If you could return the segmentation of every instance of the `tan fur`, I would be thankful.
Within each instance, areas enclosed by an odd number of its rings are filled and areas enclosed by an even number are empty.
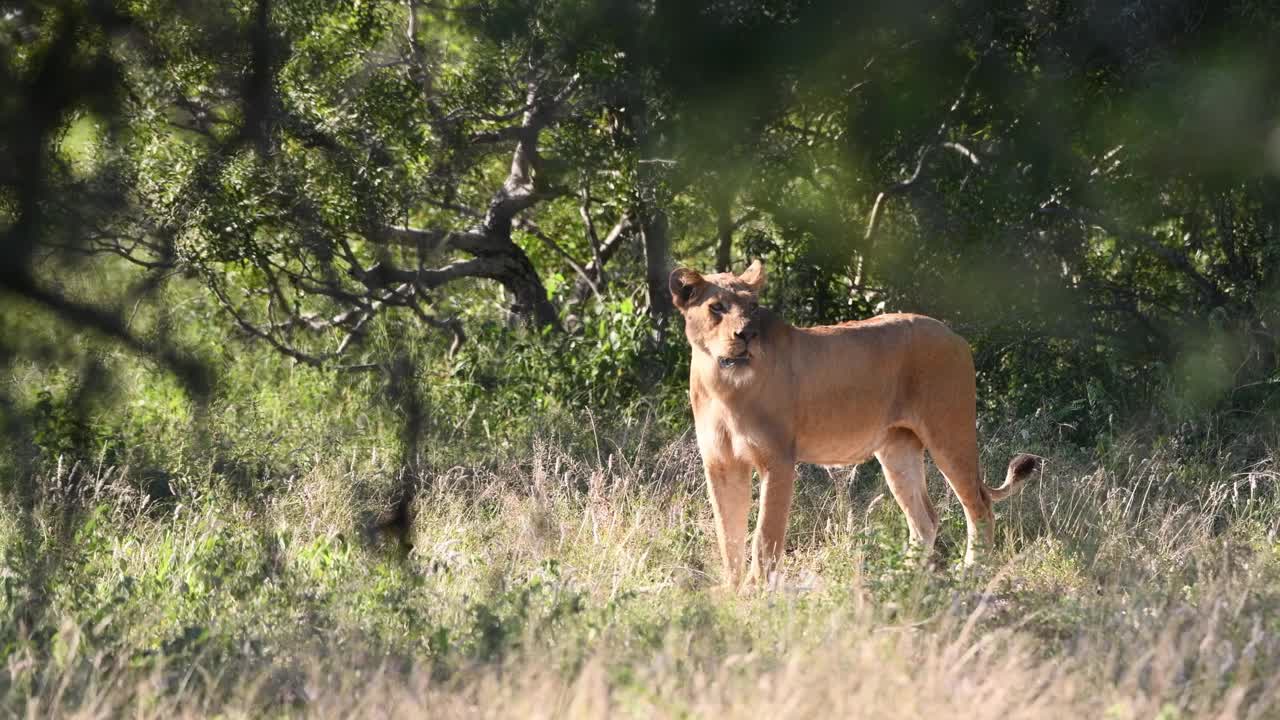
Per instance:
[[[968,526],[966,565],[976,561],[976,545],[993,537],[992,502],[1010,496],[1039,466],[1040,458],[1021,454],[1011,461],[1004,486],[989,488],[980,479],[977,447],[975,370],[967,342],[938,321],[921,315],[893,314],[832,326],[796,328],[756,304],[765,276],[758,260],[740,276],[726,273],[705,276],[683,267],[671,273],[670,288],[675,306],[682,312],[691,349],[690,394],[699,448],[703,458],[727,583],[737,588],[743,577],[753,467],[761,476],[761,507],[751,551],[750,580],[766,580],[782,557],[797,462],[831,465],[854,464],[874,455],[882,466],[892,493],[907,517],[911,538],[929,552],[936,536],[939,521],[926,491],[923,459],[926,448],[963,505]]]

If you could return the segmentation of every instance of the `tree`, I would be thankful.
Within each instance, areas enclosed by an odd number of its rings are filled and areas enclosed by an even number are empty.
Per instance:
[[[1205,398],[1269,378],[1275,366],[1276,163],[1271,148],[1279,78],[1271,41],[1280,18],[1266,3],[1187,0],[1111,5],[920,0],[894,4],[767,0],[736,3],[494,0],[479,3],[259,1],[245,7],[182,3],[51,3],[8,15],[10,83],[20,101],[6,119],[16,174],[6,177],[6,234],[21,270],[3,280],[12,293],[40,287],[36,248],[122,254],[154,278],[180,273],[201,281],[243,332],[311,365],[363,368],[382,362],[360,342],[378,322],[440,330],[456,350],[467,323],[493,315],[493,289],[503,292],[503,311],[554,334],[567,311],[610,294],[646,287],[652,319],[660,328],[667,316],[664,275],[674,257],[726,268],[748,255],[762,255],[775,267],[774,299],[797,321],[827,322],[889,309],[920,310],[957,322],[978,342],[983,375],[1034,402],[1036,389],[1063,382],[1072,394],[1101,376],[1117,396],[1158,367],[1214,377]]]

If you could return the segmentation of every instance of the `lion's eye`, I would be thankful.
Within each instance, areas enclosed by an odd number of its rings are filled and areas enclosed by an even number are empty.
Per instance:
[[[714,313],[718,315],[724,314],[726,310],[725,306],[718,302],[710,305],[710,310]]]

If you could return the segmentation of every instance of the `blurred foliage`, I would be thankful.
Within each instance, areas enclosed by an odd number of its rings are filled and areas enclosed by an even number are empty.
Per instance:
[[[705,268],[763,257],[771,269],[766,298],[795,323],[831,323],[887,311],[921,311],[949,322],[974,343],[986,416],[1047,414],[1084,444],[1120,423],[1158,421],[1168,431],[1269,418],[1276,397],[1280,132],[1279,14],[1268,2],[1171,0],[1100,3],[910,0],[893,4],[807,0],[656,3],[500,0],[478,3],[267,0],[231,4],[82,1],[0,4],[0,211],[6,303],[0,361],[18,377],[32,364],[72,373],[36,390],[9,385],[0,401],[15,448],[92,458],[161,427],[203,443],[223,430],[191,427],[258,393],[249,384],[281,381],[303,409],[345,392],[357,415],[408,422],[439,445],[481,435],[504,443],[536,429],[548,413],[574,419],[588,409],[627,418],[650,413],[672,428],[682,424],[684,351],[652,280],[676,261]],[[102,336],[174,373],[177,385],[132,398],[135,410],[107,421],[129,364],[103,354]],[[316,370],[274,367],[242,339]]]

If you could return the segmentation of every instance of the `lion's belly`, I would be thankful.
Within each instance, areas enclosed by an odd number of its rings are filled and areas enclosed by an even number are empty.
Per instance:
[[[796,461],[821,465],[844,465],[860,463],[870,457],[884,442],[888,428],[853,428],[845,426],[796,438]]]
[[[859,463],[870,457],[885,442],[890,425],[902,420],[895,409],[898,405],[892,392],[887,392],[878,381],[861,378],[849,378],[840,383],[832,383],[820,388],[805,388],[802,394],[804,403],[798,406],[793,427],[797,461],[815,464],[838,465]]]

